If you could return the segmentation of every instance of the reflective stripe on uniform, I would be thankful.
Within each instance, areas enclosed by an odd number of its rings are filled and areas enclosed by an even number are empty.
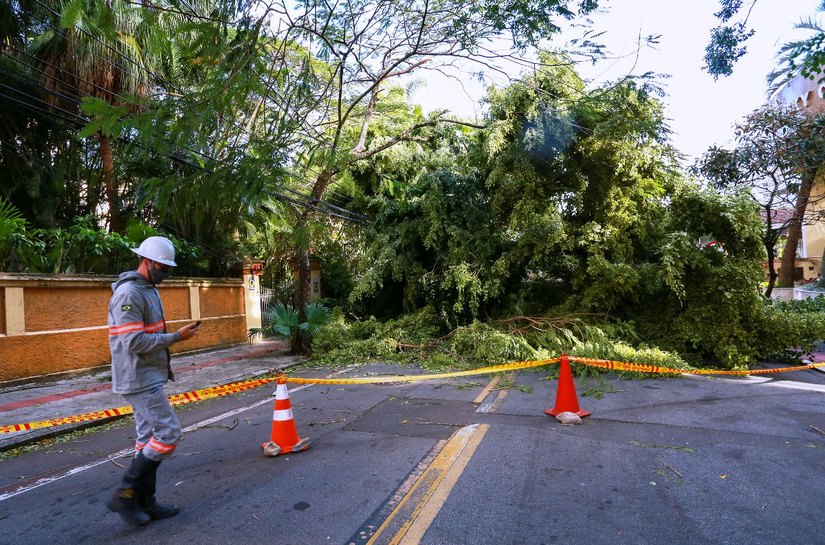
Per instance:
[[[162,320],[152,324],[145,324],[145,332],[150,333],[155,333],[161,331],[165,326],[165,322]]]
[[[164,454],[170,453],[176,449],[176,445],[172,444],[166,444],[161,442],[154,438],[151,438],[147,446],[153,450],[159,453]]]
[[[164,329],[165,325],[164,321],[160,321],[152,324],[146,324],[142,322],[132,322],[116,326],[109,326],[109,336],[117,336],[135,332],[154,333],[160,332]]]
[[[124,324],[117,326],[109,326],[109,336],[116,336],[139,331],[144,331],[146,325],[142,322],[132,322]]]

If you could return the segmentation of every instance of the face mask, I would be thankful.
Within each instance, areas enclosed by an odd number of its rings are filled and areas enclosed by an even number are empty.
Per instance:
[[[152,284],[157,285],[170,276],[171,276],[172,272],[171,267],[167,268],[163,270],[154,263],[149,269],[148,273],[149,277],[149,280]]]

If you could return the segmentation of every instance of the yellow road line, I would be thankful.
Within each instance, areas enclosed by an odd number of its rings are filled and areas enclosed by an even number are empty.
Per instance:
[[[494,398],[490,398],[484,401],[476,410],[477,413],[495,413],[503,403],[508,394],[508,389],[501,389]],[[512,384],[515,376],[515,372],[510,372],[504,377],[506,381]]]
[[[459,455],[452,464],[438,487],[427,502],[423,506],[398,545],[415,545],[419,544],[424,535],[443,506],[481,441],[490,426],[483,424],[475,428],[467,440]]]
[[[491,405],[489,406],[485,412],[490,413],[495,413],[503,403],[508,394],[508,390],[502,390],[498,392],[496,397],[493,401]]]
[[[492,378],[484,389],[478,395],[473,402],[474,404],[478,404],[482,403],[492,390],[498,383],[500,381],[501,375],[497,375]]]
[[[485,424],[474,424],[460,429],[454,434],[430,465],[423,473],[367,543],[367,545],[410,545],[418,543],[445,501],[489,427]]]

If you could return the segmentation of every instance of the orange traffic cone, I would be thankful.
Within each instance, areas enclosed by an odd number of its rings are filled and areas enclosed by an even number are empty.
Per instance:
[[[285,379],[280,376],[277,381],[271,436],[271,440],[262,444],[265,454],[271,456],[306,450],[310,445],[310,438],[299,438],[292,411]]]
[[[591,413],[580,408],[579,405],[568,357],[566,354],[562,354],[560,361],[560,368],[556,402],[554,407],[545,411],[548,415],[556,416],[564,412],[571,412],[581,417],[589,416]]]

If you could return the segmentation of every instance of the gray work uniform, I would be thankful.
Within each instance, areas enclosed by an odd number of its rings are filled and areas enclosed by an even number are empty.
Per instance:
[[[167,333],[161,300],[157,288],[134,270],[122,274],[112,286],[113,292],[108,308],[109,339],[112,361],[112,391],[121,394],[133,408],[136,425],[136,449],[152,460],[159,461],[168,456],[173,452],[182,434],[180,422],[165,393],[164,386],[169,379],[174,380],[170,364],[169,346],[181,340],[179,333]]]

